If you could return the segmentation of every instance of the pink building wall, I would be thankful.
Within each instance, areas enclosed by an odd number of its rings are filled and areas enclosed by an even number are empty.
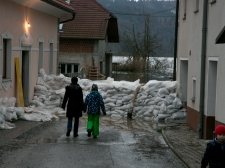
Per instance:
[[[0,31],[0,67],[2,64],[2,58],[3,60],[2,51],[2,44],[3,40],[2,35],[3,33],[8,32],[12,37],[12,55],[11,64],[12,70],[11,75],[12,82],[10,86],[7,91],[2,87],[0,87],[0,98],[7,96],[8,98],[13,97],[18,98],[17,93],[17,89],[15,73],[15,67],[14,58],[19,56],[20,60],[20,64],[22,64],[21,60],[22,58],[22,50],[24,49],[21,45],[21,37],[25,34],[30,36],[32,40],[31,47],[28,49],[30,53],[29,58],[29,99],[32,100],[34,92],[34,87],[37,81],[38,75],[39,48],[39,39],[40,37],[44,40],[43,45],[43,66],[47,74],[49,71],[49,59],[50,43],[49,41],[53,42],[53,73],[56,74],[57,52],[57,46],[58,24],[58,18],[54,16],[46,14],[36,10],[26,7],[8,0],[0,0],[0,24],[1,22]],[[30,27],[27,27],[27,22],[30,22]],[[2,74],[1,69],[0,71],[0,77]],[[0,83],[1,86],[1,80]]]

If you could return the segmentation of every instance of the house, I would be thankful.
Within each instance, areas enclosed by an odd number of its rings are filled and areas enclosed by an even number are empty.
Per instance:
[[[213,131],[215,127],[220,124],[225,124],[225,105],[224,101],[225,93],[225,89],[224,85],[225,81],[225,68],[224,70],[225,58],[224,54],[225,52],[225,9],[224,11],[225,1],[209,0],[195,0],[191,1],[187,0],[179,0],[179,18],[178,35],[177,58],[178,69],[177,70],[177,80],[180,84],[180,95],[181,99],[187,107],[187,125],[197,133],[199,134],[199,138],[208,139],[213,138]]]
[[[57,71],[58,32],[59,19],[62,15],[67,14],[71,16],[71,17],[75,15],[75,11],[68,3],[63,0],[0,0],[0,23],[1,21],[0,30],[0,98],[7,97],[14,97],[18,99],[21,94],[23,95],[23,101],[25,106],[29,106],[29,101],[32,100],[34,93],[34,87],[37,81],[39,71],[42,67],[47,74],[56,73]],[[19,60],[16,65],[19,67],[21,73],[16,73],[15,63],[14,59]],[[22,83],[22,87],[18,88]]]
[[[66,75],[71,76],[79,76],[78,72],[83,69],[86,69],[86,73],[88,71],[88,67],[93,66],[97,66],[100,70],[100,74],[107,76],[111,76],[112,68],[112,53],[107,49],[108,43],[118,43],[119,41],[118,29],[117,20],[116,16],[110,12],[95,0],[71,0],[70,5],[74,8],[76,12],[76,16],[74,20],[61,25],[60,35],[59,50],[59,64],[61,68],[60,72]],[[61,17],[62,20],[69,18],[68,14]]]

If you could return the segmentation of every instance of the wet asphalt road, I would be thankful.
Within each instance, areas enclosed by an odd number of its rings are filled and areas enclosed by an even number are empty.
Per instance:
[[[107,116],[101,117],[100,134],[97,139],[87,137],[86,126],[86,116],[84,116],[80,119],[79,136],[74,139],[73,134],[68,138],[65,136],[67,119],[63,118],[59,121],[55,121],[42,123],[38,122],[29,122],[24,125],[21,124],[28,121],[18,121],[18,124],[15,130],[0,130],[0,168],[65,168],[69,167],[82,168],[139,168],[185,168],[185,166],[173,153],[166,144],[161,134],[156,131],[152,128],[152,123],[136,119],[135,120],[119,119],[112,119]],[[30,126],[25,133],[20,133],[21,130],[20,125],[23,127]]]

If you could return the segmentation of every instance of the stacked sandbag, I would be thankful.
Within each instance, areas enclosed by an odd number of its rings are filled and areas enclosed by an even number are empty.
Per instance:
[[[78,83],[81,87],[83,91],[83,95],[84,101],[89,92],[90,94],[92,84],[94,83],[98,85],[99,91],[103,98],[107,114],[111,117],[111,120],[118,120],[127,116],[127,112],[132,113],[132,117],[141,117],[146,120],[154,120],[156,123],[160,120],[164,120],[165,122],[169,122],[173,120],[182,119],[186,118],[186,109],[182,109],[182,104],[180,100],[177,96],[178,83],[175,81],[161,81],[151,80],[144,84],[140,84],[139,79],[133,82],[123,81],[116,81],[112,78],[109,77],[105,80],[94,81],[87,79],[78,79]],[[71,83],[71,78],[65,76],[61,74],[57,76],[53,74],[49,75],[45,74],[44,70],[40,69],[40,75],[34,88],[34,95],[33,99],[30,103],[30,106],[25,108],[18,107],[14,107],[15,103],[15,98],[8,102],[5,98],[1,100],[0,109],[0,124],[4,122],[11,121],[17,117],[24,120],[35,121],[49,121],[53,118],[59,118],[56,116],[65,116],[65,111],[61,107],[65,92],[65,87]],[[6,106],[6,102],[11,105]]]
[[[0,129],[10,129],[15,128],[15,124],[9,122],[12,122],[13,120],[17,120],[17,113],[18,111],[16,107],[15,106],[16,98],[12,97],[12,98],[5,97],[0,99]]]

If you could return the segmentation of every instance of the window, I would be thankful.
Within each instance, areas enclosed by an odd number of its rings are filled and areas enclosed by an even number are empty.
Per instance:
[[[194,101],[195,101],[196,97],[196,79],[194,76],[192,79],[192,96],[191,100]]]
[[[49,74],[52,74],[53,72],[53,43],[50,43],[50,47],[49,58]]]
[[[187,0],[184,0],[184,11],[183,20],[187,19],[186,18],[186,13],[187,9],[186,11],[187,5]]]
[[[197,13],[199,10],[199,0],[196,0],[195,9],[194,13]]]
[[[11,65],[12,67],[11,62],[11,39],[3,39],[3,57],[2,57],[3,59],[2,74],[3,81],[5,79],[11,79]]]
[[[72,64],[68,63],[61,63],[60,65],[61,69],[61,73],[68,77],[74,77],[78,76],[78,72],[79,64],[75,64],[71,63]]]
[[[216,3],[216,0],[210,0],[210,4],[212,4]]]
[[[39,73],[40,69],[44,68],[43,67],[43,42],[39,42],[39,58],[38,71]]]

